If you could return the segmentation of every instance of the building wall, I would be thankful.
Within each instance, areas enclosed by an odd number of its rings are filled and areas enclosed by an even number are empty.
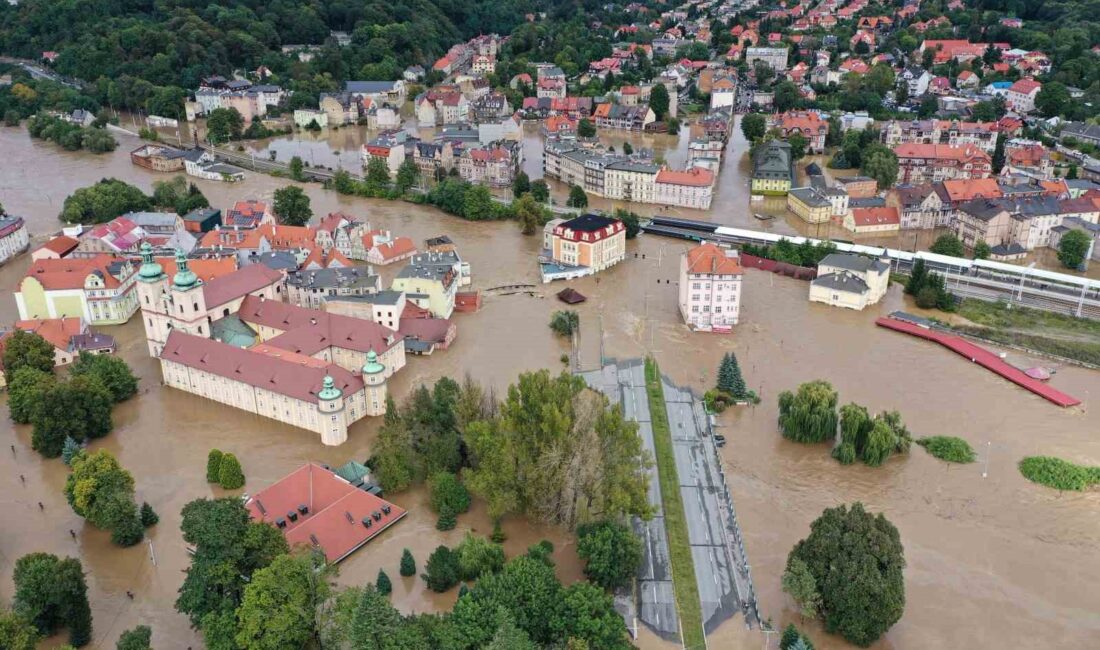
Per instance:
[[[753,178],[751,185],[751,193],[755,194],[778,195],[786,195],[791,188],[791,180],[763,179]]]
[[[810,302],[818,302],[830,305],[835,306],[858,310],[864,309],[867,305],[872,303],[865,294],[861,294],[845,291],[840,291],[816,285],[811,284],[809,298]]]
[[[742,277],[737,275],[689,274],[687,266],[687,254],[681,256],[679,283],[679,306],[682,318],[691,328],[702,331],[710,331],[732,327],[738,323],[740,303],[742,294]]]
[[[809,223],[824,223],[829,221],[832,213],[832,204],[826,204],[817,206],[806,203],[799,199],[793,194],[787,194],[787,205],[790,210],[805,221]]]

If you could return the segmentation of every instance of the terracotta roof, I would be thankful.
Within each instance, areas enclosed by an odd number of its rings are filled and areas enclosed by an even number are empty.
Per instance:
[[[77,336],[83,332],[83,326],[82,319],[78,317],[70,317],[67,318],[20,320],[15,323],[15,328],[28,332],[37,334],[50,343],[55,348],[66,351],[70,350],[70,343],[73,336]]]
[[[321,546],[329,563],[338,562],[406,515],[405,510],[366,491],[355,487],[331,471],[313,463],[309,463],[252,496],[246,503],[252,519],[274,525],[276,520],[283,519],[286,527],[281,529],[290,547],[301,544]],[[300,514],[298,507],[305,505],[307,514]],[[290,520],[288,514],[293,511],[297,521]],[[371,521],[370,528],[364,525],[363,520]],[[379,516],[378,520],[372,519],[375,514]]]
[[[267,224],[257,228],[268,241],[272,248],[283,250],[300,248],[309,246],[315,241],[316,230],[309,226],[295,226]]]
[[[258,228],[238,229],[215,228],[204,235],[197,246],[204,248],[213,248],[218,246],[247,249],[258,249],[264,236],[264,231]]]
[[[41,246],[39,250],[45,249],[53,252],[62,257],[77,247],[80,242],[76,239],[68,236],[62,235],[51,239]]]
[[[995,178],[985,178],[983,179],[960,179],[944,180],[942,184],[951,202],[967,201],[977,198],[997,198],[1004,195]]]
[[[742,273],[742,268],[736,256],[728,256],[725,250],[712,243],[703,243],[687,252],[687,273],[694,274],[738,275]]]
[[[700,187],[707,187],[713,184],[714,178],[714,174],[711,170],[699,167],[694,167],[684,171],[674,171],[666,169],[661,169],[656,176],[656,183],[662,183]]]
[[[392,260],[402,256],[411,254],[416,252],[416,248],[415,244],[411,238],[402,236],[394,238],[391,242],[378,245],[375,246],[383,260]]]
[[[202,282],[209,282],[217,278],[231,274],[238,269],[236,259],[233,255],[224,257],[188,259],[188,267]],[[162,256],[156,258],[166,275],[171,278],[177,273],[177,268],[174,257],[168,256]]]
[[[990,160],[988,155],[975,145],[949,145],[914,143],[905,143],[895,146],[894,151],[898,158],[921,158],[935,160],[951,159],[961,161],[978,158],[983,159],[987,162]]]
[[[307,258],[301,263],[301,268],[305,269],[315,265],[321,268],[328,268],[334,266],[338,266],[347,268],[353,266],[353,262],[334,248],[325,253],[320,246],[316,246],[311,251]]]
[[[1041,84],[1033,79],[1026,78],[1016,81],[1007,91],[1020,94],[1027,95],[1042,88]]]
[[[270,346],[310,356],[330,347],[335,347],[362,352],[374,351],[379,355],[387,351],[397,342],[389,340],[391,332],[380,324],[357,318],[300,307],[276,300],[267,300],[248,295],[243,301],[237,314],[243,322],[271,328],[284,332],[266,341]]]
[[[852,216],[856,226],[895,225],[900,224],[900,218],[897,209],[893,207],[876,207],[872,208],[854,208],[852,211]]]
[[[794,111],[780,114],[775,117],[775,124],[785,131],[796,129],[802,132],[825,134],[828,130],[828,123],[820,117],[817,113],[805,111]]]
[[[109,272],[108,265],[118,259],[111,255],[101,254],[90,258],[41,259],[34,261],[27,273],[27,277],[33,277],[40,282],[46,290],[62,290],[83,289],[88,276],[93,273],[98,273],[102,278],[107,288],[118,288],[120,281]]]
[[[243,297],[278,282],[284,279],[282,273],[263,264],[252,264],[227,275],[221,276],[203,284],[204,300],[208,311],[212,311],[217,307],[238,298]]]
[[[325,376],[331,376],[335,381],[335,385],[347,394],[363,389],[363,383],[361,378],[333,364],[327,364],[311,357],[282,350],[273,350],[268,346],[261,350],[240,348],[214,340],[183,333],[172,329],[161,353],[160,358],[299,400],[315,404]]]

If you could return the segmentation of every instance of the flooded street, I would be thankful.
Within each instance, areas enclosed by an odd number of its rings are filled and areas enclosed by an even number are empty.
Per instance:
[[[677,265],[683,242],[644,236],[627,244],[628,261],[598,276],[569,284],[590,298],[581,306],[580,360],[585,368],[598,366],[601,354],[629,359],[651,352],[674,382],[701,390],[711,385],[722,353],[736,350],[749,385],[763,394],[763,404],[724,414],[721,423],[730,442],[723,453],[763,616],[781,627],[798,616],[779,584],[787,553],[824,508],[860,499],[898,526],[906,553],[906,615],[875,648],[1090,647],[1100,635],[1100,607],[1094,589],[1100,578],[1100,492],[1060,494],[1024,481],[1014,466],[1024,455],[1047,454],[1100,466],[1099,372],[1061,367],[1052,384],[1084,401],[1083,407],[1062,410],[936,346],[873,326],[874,317],[908,306],[896,286],[882,303],[860,314],[807,302],[807,284],[754,271],[746,273],[741,323],[730,337],[689,333],[681,324],[675,303]],[[191,499],[222,494],[204,482],[206,453],[212,446],[238,454],[248,480],[245,491],[256,492],[308,460],[337,464],[367,457],[379,422],[363,420],[352,427],[347,445],[328,449],[312,434],[160,387],[158,366],[146,355],[140,322],[107,329],[142,380],[140,395],[116,409],[114,433],[94,445],[112,450],[135,476],[138,498],[154,505],[162,519],[151,532],[156,566],[146,544],[121,550],[75,515],[61,494],[67,470],[59,460],[42,461],[29,447],[29,429],[5,420],[0,437],[0,506],[7,516],[0,530],[0,601],[10,602],[12,564],[25,553],[41,550],[80,557],[87,571],[97,647],[112,648],[121,632],[142,622],[153,627],[155,648],[201,647],[201,642],[172,606],[188,560],[179,531],[179,510]],[[535,259],[542,238],[524,237],[514,223],[470,223],[418,205],[338,196],[307,184],[315,215],[341,210],[417,240],[447,233],[472,267],[474,286],[483,289],[505,284],[536,283],[534,295],[487,295],[481,312],[457,315],[458,337],[449,350],[414,359],[390,383],[398,400],[418,383],[467,373],[500,392],[522,371],[564,367],[558,358],[569,349],[546,327],[563,284],[540,285]],[[972,466],[947,466],[919,448],[876,469],[836,464],[824,446],[805,447],[783,440],[775,428],[777,392],[818,377],[833,382],[843,404],[854,400],[873,410],[898,409],[914,436],[945,434],[966,438],[982,457]],[[153,181],[169,178],[131,165],[127,154],[139,141],[123,137],[113,154],[68,153],[29,138],[24,129],[0,128],[0,200],[9,212],[26,217],[33,237],[58,230],[60,205],[71,191],[112,175],[150,191]],[[491,527],[480,503],[450,533],[437,532],[423,490],[389,496],[411,514],[340,565],[341,584],[364,584],[384,566],[394,583],[393,602],[404,612],[448,609],[457,593],[427,593],[421,580],[396,574],[401,548],[411,547],[420,567],[438,543],[455,544],[470,527],[485,535]],[[513,519],[505,521],[509,557],[544,537],[554,543],[559,576],[567,583],[581,577],[571,534]],[[747,161],[724,165],[712,219],[732,225],[757,227],[747,200]],[[267,199],[288,181],[250,173],[240,185],[197,182],[214,206],[224,208],[239,198]],[[30,261],[24,255],[0,269],[0,323],[17,318],[13,292]],[[735,619],[711,636],[711,647],[760,648],[762,639]],[[653,148],[675,165],[688,136],[654,136]],[[817,648],[850,647],[810,626]],[[357,129],[343,129],[316,146],[331,153],[334,137],[357,141]],[[794,216],[769,222],[777,232],[795,232]],[[643,648],[672,647],[643,632]],[[744,142],[735,130],[733,156]],[[1025,364],[1015,352],[1007,360]]]

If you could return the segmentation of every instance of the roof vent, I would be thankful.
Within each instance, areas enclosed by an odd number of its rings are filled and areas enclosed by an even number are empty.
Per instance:
[[[378,511],[374,511],[371,515],[373,519],[377,521],[381,519],[382,518],[382,514]]]
[[[309,509],[307,505],[303,504],[300,504],[297,509],[300,514],[304,516],[305,515],[309,513]]]
[[[364,517],[362,520],[362,524],[365,528],[369,528],[371,527],[373,522],[372,521],[369,517]]]
[[[262,515],[266,515],[267,513],[265,508],[262,503],[258,499],[255,501],[258,509]]]
[[[287,518],[292,522],[294,522],[298,520],[298,513],[293,510],[291,510],[287,512]]]
[[[285,528],[287,525],[286,519],[282,518],[277,518],[275,523],[278,528]]]
[[[349,511],[345,511],[345,516],[348,521],[350,524],[354,524],[354,519]]]
[[[384,504],[381,509],[384,514],[389,515],[391,511],[391,506],[388,504]]]

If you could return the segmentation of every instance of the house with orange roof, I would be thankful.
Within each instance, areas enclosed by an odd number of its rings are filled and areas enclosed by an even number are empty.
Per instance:
[[[252,199],[236,202],[233,207],[227,210],[222,222],[225,227],[246,228],[256,228],[264,224],[275,224],[274,212],[268,203]]]
[[[807,152],[822,153],[825,148],[825,141],[828,131],[828,122],[822,118],[816,111],[791,111],[775,115],[769,120],[771,128],[776,128],[784,139],[798,134],[807,140]]]
[[[319,246],[314,246],[299,267],[301,270],[312,270],[334,268],[349,268],[354,266],[353,262],[344,255],[338,249],[332,248],[326,250]]]
[[[381,266],[387,265],[410,258],[418,252],[415,243],[411,238],[403,236],[393,237],[390,231],[374,231],[363,238],[366,249],[366,261],[371,264]],[[370,246],[366,247],[367,236],[371,239]]]
[[[730,333],[740,317],[741,303],[741,278],[744,274],[737,251],[720,247],[713,243],[705,242],[680,255],[680,281],[679,296],[680,316],[689,328],[696,331]]]
[[[37,334],[51,344],[54,348],[54,366],[60,366],[70,364],[81,354],[107,354],[114,353],[116,349],[115,339],[110,335],[94,333],[84,320],[78,317],[68,317],[64,318],[20,320],[15,323],[14,328],[25,332]],[[0,337],[0,351],[2,351],[4,337]]]
[[[655,175],[654,202],[659,204],[699,209],[709,209],[713,196],[713,188],[715,180],[715,172],[703,167],[693,167],[683,171],[676,171],[665,168],[660,169]]]
[[[874,233],[878,234],[895,232],[900,229],[900,216],[897,207],[860,207],[854,208],[843,218],[843,226],[848,230],[857,234],[865,234]]]
[[[273,248],[265,233],[265,229],[257,228],[242,229],[217,227],[203,235],[196,249],[197,252],[230,250],[236,252],[239,266],[244,266],[250,257],[270,252]]]
[[[990,176],[992,164],[990,156],[975,145],[949,145],[906,143],[894,147],[894,151],[898,158],[899,172],[898,183],[915,184],[952,179],[984,178]]]
[[[1030,112],[1035,109],[1035,100],[1042,87],[1041,83],[1031,78],[1025,78],[1017,81],[1009,88],[1006,94],[1006,104],[1009,109],[1014,112],[1022,115]]]
[[[42,259],[59,259],[65,257],[75,249],[79,243],[79,240],[65,235],[61,235],[51,239],[31,253],[32,262]]]
[[[124,258],[103,254],[97,256],[81,258],[41,259],[34,261],[21,282],[15,295],[20,319],[30,320],[77,317],[91,324],[120,324],[126,322],[138,308],[134,287],[135,271],[133,264]]]

